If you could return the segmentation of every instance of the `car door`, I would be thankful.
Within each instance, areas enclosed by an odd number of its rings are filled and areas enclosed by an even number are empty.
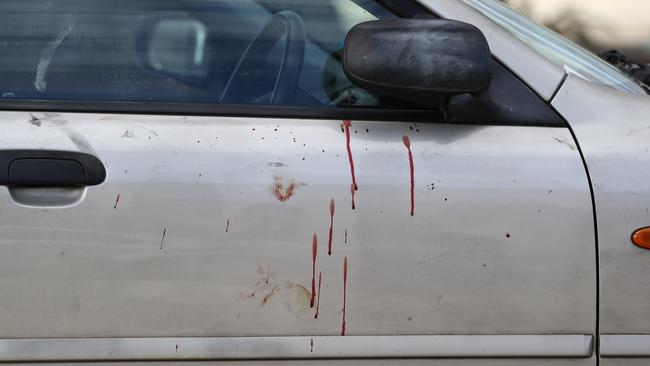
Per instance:
[[[493,61],[494,82],[482,102],[470,95],[453,98],[445,114],[366,92],[347,81],[339,59],[346,32],[361,21],[427,13],[412,3],[385,8],[380,2],[327,1],[113,1],[68,1],[52,6],[48,1],[2,2],[1,65],[0,142],[7,176],[0,194],[0,361],[141,361],[218,360],[224,364],[242,360],[262,364],[595,365],[591,347],[596,323],[596,269],[592,207],[584,165],[568,128],[549,106],[497,61]]]

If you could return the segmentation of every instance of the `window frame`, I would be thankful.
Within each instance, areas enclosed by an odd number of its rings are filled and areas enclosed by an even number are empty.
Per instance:
[[[401,109],[390,109],[374,107],[361,107],[355,108],[299,106],[243,105],[197,102],[152,102],[102,101],[52,100],[26,99],[0,99],[0,111],[52,112],[67,113],[94,113],[156,115],[193,115],[219,117],[280,118],[297,119],[352,119],[372,121],[416,122],[437,123],[448,123],[444,112],[437,108]],[[428,17],[437,17],[434,13],[415,0],[372,0],[403,18]],[[546,123],[530,123],[514,122],[503,119],[496,119],[488,125],[503,126],[566,127],[566,122],[562,120],[550,120]],[[455,121],[454,124],[471,125],[487,125],[483,122]],[[349,0],[359,4],[365,0]],[[521,83],[526,84],[518,78]]]

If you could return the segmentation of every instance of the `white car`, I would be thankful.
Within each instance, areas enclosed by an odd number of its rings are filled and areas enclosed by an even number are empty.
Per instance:
[[[642,88],[611,66],[493,0],[8,0],[0,2],[0,305],[0,361],[129,363],[241,365],[630,366],[650,364],[650,100]]]

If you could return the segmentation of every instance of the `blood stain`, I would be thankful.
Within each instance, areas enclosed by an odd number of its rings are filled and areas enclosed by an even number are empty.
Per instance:
[[[343,278],[343,283],[344,287],[343,296],[343,307],[342,311],[343,315],[342,326],[342,330],[341,335],[345,337],[346,329],[346,301],[347,279],[347,273],[348,263],[347,256],[344,257]]]
[[[352,182],[354,189],[354,190],[358,190],[358,187],[356,181],[354,165],[351,148],[350,143],[350,131],[351,121],[349,120],[344,120],[342,124],[343,127],[345,132],[346,138],[346,145],[349,161],[351,172]]]
[[[411,144],[410,140],[408,136],[404,135],[403,138],[403,142],[408,151],[409,162],[410,174],[410,193],[411,213],[410,211],[411,216],[414,216],[414,165],[413,158],[411,150]]]
[[[347,243],[348,232],[347,229],[345,229],[345,232],[344,243],[348,244]]]
[[[313,352],[313,338],[310,338],[310,352]]]
[[[114,206],[114,209],[116,209],[120,198],[120,194],[118,192]]]
[[[319,307],[321,295],[322,276],[322,272],[319,272],[318,291],[316,307],[316,312],[314,318],[317,319],[319,314]]]
[[[355,205],[355,188],[354,184],[351,184],[351,198],[352,210],[355,210],[356,206]]]
[[[226,230],[226,234],[228,232],[229,228],[229,217],[227,220],[226,228],[225,232]]]
[[[316,292],[315,281],[315,271],[317,252],[317,234],[315,233],[313,234],[312,243],[312,275],[311,290],[310,307],[314,307],[315,296]]]
[[[332,247],[333,227],[333,221],[335,210],[335,202],[333,198],[330,201],[330,227],[329,231],[328,250],[328,255],[332,255]]]
[[[290,182],[285,189],[281,181],[280,182],[281,178],[277,177],[276,176],[274,185],[272,187],[272,192],[279,201],[284,202],[290,199],[294,195],[297,184],[294,182]]]

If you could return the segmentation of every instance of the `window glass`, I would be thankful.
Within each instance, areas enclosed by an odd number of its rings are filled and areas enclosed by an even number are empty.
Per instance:
[[[341,53],[347,31],[357,23],[395,16],[372,0],[213,0],[2,0],[0,7],[0,99],[110,101],[159,101],[334,107],[399,106],[398,102],[372,94],[352,86],[342,71]]]
[[[624,74],[617,69],[586,50],[572,43],[549,29],[535,23],[495,0],[462,0],[467,4],[474,8],[550,60],[566,70],[594,83],[611,86],[620,90],[636,94],[646,94],[642,88]]]

